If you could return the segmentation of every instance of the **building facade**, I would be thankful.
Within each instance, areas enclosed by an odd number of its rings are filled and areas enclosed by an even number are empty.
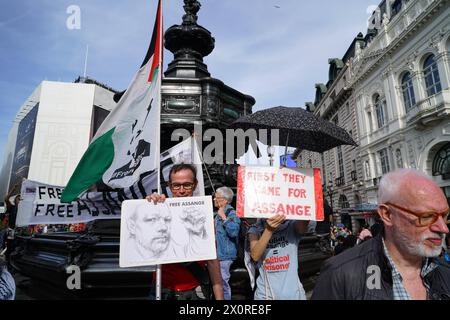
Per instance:
[[[363,47],[359,46],[350,62],[351,66],[351,85],[355,98],[360,140],[359,157],[363,164],[363,179],[369,203],[377,203],[377,195],[378,183],[382,175],[398,168],[413,168],[422,171],[434,179],[450,198],[450,93],[449,89],[450,73],[449,53],[450,49],[450,9],[448,0],[411,0],[407,1],[383,1],[373,15],[374,31]]]
[[[300,167],[317,167],[321,168],[324,192],[324,196],[333,210],[334,222],[350,225],[352,222],[349,214],[352,209],[366,201],[366,197],[363,182],[362,162],[358,159],[358,147],[344,145],[322,153],[302,151],[297,159]],[[351,44],[342,59],[329,59],[329,69],[328,80],[326,84],[316,84],[315,103],[306,103],[307,109],[316,115],[333,123],[345,129],[359,145],[359,139],[353,91],[349,85],[350,75],[349,60],[353,57],[356,45],[364,42],[364,37],[360,33]]]
[[[113,98],[115,91],[90,79],[80,79],[75,83],[70,83],[43,81],[34,91],[22,106],[17,114],[10,132],[0,179],[0,194],[5,194],[24,178],[55,185],[65,185],[88,146],[91,139],[101,123],[115,104]]]
[[[330,59],[329,83],[316,85],[316,98],[314,103],[306,103],[307,109],[347,130],[358,144],[358,148],[343,146],[320,154],[302,151],[297,160],[301,167],[321,167],[324,183],[324,195],[333,207],[335,223],[342,222],[358,231],[361,223],[374,223],[378,185],[383,174],[398,168],[413,168],[422,171],[431,177],[439,184],[450,200],[450,93],[449,89],[450,75],[450,9],[448,0],[383,0],[369,21],[369,29],[366,35],[359,34],[355,39],[342,59]]]

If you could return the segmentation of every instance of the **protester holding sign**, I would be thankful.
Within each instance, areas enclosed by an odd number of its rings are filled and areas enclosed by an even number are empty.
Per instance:
[[[308,227],[308,221],[300,220],[286,220],[286,216],[280,215],[276,215],[268,219],[258,219],[256,223],[249,229],[248,234],[250,245],[250,254],[253,261],[256,262],[259,272],[259,276],[256,281],[255,300],[306,300],[305,292],[298,276],[298,246],[301,234],[306,232]]]
[[[200,298],[196,290],[200,285],[204,277],[204,269],[197,262],[193,262],[189,265],[175,264],[163,264],[161,282],[163,288],[162,293],[163,299],[189,300]],[[169,187],[173,197],[192,197],[197,185],[197,170],[192,164],[175,164],[171,169],[169,175]],[[216,300],[223,300],[223,289],[219,261],[215,259],[206,262],[214,294]],[[146,197],[147,200],[156,203],[161,203],[166,201],[165,195],[155,193]],[[186,216],[186,225],[193,238],[198,236],[193,224],[195,219],[188,219]]]

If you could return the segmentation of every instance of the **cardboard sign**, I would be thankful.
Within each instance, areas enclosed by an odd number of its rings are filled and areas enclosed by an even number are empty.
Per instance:
[[[237,215],[241,217],[262,218],[269,218],[277,214],[286,216],[286,219],[295,220],[308,220],[323,221],[324,217],[323,197],[320,170],[315,168],[308,169],[268,167],[245,167],[241,166],[238,171],[237,210]]]
[[[122,211],[120,241],[120,252],[119,263],[120,267],[147,266],[151,265],[193,261],[210,260],[216,258],[216,252],[212,200],[211,196],[197,197],[168,198],[164,203],[155,204],[146,200],[127,200],[122,203]]]

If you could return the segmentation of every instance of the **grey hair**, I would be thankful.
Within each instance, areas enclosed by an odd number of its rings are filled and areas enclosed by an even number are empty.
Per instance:
[[[392,202],[394,199],[398,198],[401,191],[406,178],[409,176],[421,177],[426,179],[432,181],[428,176],[421,172],[413,169],[399,169],[388,173],[383,176],[380,182],[378,192],[378,203],[380,204],[388,202]]]
[[[216,190],[216,194],[219,193],[230,203],[233,201],[234,193],[231,188],[224,186],[217,189]]]

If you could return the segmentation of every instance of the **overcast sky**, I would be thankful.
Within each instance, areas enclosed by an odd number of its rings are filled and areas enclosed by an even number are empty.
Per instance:
[[[202,7],[199,13],[199,24],[211,31],[216,41],[215,50],[205,59],[211,76],[242,92],[253,96],[256,100],[254,111],[277,105],[303,106],[306,101],[313,101],[315,93],[314,84],[328,81],[328,58],[341,58],[358,32],[366,33],[369,12],[380,1],[364,0],[200,0]],[[87,75],[118,90],[125,89],[142,61],[148,47],[154,22],[157,0],[0,0],[0,162],[3,161],[3,153],[8,134],[17,111],[42,80],[73,82],[78,76],[83,74],[86,48],[89,44],[89,53]],[[163,9],[165,30],[173,24],[180,24],[183,13],[183,0],[165,0]],[[69,16],[66,9],[72,5],[79,6],[81,13],[80,29],[69,30],[65,24]],[[165,50],[165,64],[173,60],[173,55]]]

